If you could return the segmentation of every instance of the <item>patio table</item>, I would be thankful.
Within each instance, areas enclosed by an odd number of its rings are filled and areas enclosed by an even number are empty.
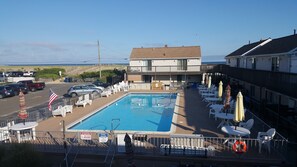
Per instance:
[[[222,119],[221,123],[219,124],[217,128],[227,125],[232,126],[232,123],[228,120],[232,120],[234,116],[234,114],[226,113],[217,113],[216,112],[215,117]]]
[[[36,122],[25,122],[25,124],[23,123],[19,123],[14,125],[9,128],[10,130],[18,132],[17,133],[17,139],[19,143],[24,140],[29,140],[33,138],[34,141],[36,138],[35,127],[39,124]],[[23,136],[26,138],[22,138],[20,132],[20,131],[24,131],[25,130],[30,130],[30,136]],[[32,135],[31,133],[32,131]]]
[[[235,126],[222,126],[221,131],[222,129],[222,132],[229,134],[229,135],[241,137],[245,136],[249,136],[250,134],[250,130],[247,129],[242,127],[237,126],[235,130]]]

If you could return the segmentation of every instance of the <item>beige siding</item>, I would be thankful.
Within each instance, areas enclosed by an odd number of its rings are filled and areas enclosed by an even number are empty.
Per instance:
[[[138,82],[142,82],[142,78],[141,75],[130,75],[129,73],[128,77],[128,81]]]

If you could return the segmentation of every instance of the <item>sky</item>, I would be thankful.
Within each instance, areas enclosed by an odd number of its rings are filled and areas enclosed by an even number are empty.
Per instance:
[[[291,0],[174,0],[0,0],[0,65],[19,64],[98,64],[98,48],[97,43],[99,39],[101,63],[128,63],[132,49],[142,47],[162,47],[166,45],[174,47],[179,46],[201,46],[202,61],[206,62],[213,61],[224,61],[224,56],[246,44],[268,38],[277,38],[294,34],[292,30],[297,29],[297,0]]]

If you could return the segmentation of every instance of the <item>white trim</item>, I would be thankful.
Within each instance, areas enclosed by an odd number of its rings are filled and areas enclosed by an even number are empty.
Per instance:
[[[268,39],[258,45],[251,49],[241,55],[242,56],[244,56],[256,49],[262,46],[263,46],[273,40],[270,38],[268,38]]]

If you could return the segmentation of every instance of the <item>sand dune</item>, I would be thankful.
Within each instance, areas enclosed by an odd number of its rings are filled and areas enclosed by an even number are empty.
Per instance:
[[[92,72],[99,71],[99,66],[95,65],[90,65],[88,66],[0,66],[0,72],[13,71],[35,71],[38,69],[43,70],[41,69],[52,68],[61,68],[65,69],[66,73],[65,75],[69,75],[69,76],[81,74],[84,72]],[[125,69],[126,71],[127,66],[125,65],[102,65],[100,70],[115,69],[121,70]]]

